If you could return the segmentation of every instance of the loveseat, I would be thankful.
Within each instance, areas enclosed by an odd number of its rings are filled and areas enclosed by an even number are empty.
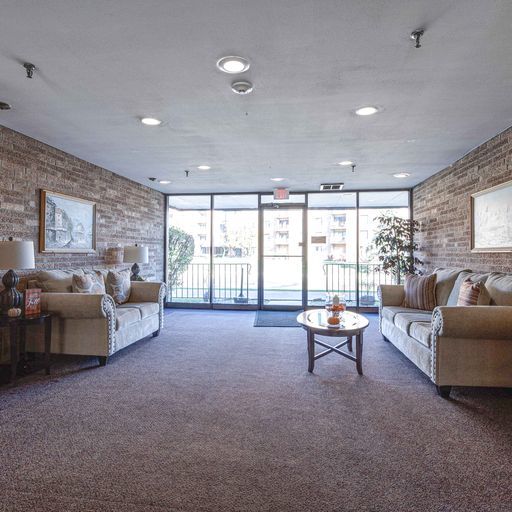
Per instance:
[[[101,366],[107,364],[108,357],[125,347],[149,335],[157,336],[163,326],[164,318],[163,309],[166,286],[160,282],[132,282],[128,301],[123,304],[116,304],[112,296],[105,293],[72,293],[71,280],[74,272],[86,273],[91,271],[79,269],[66,270],[41,271],[36,274],[35,279],[29,281],[29,286],[42,288],[41,303],[42,310],[53,313],[51,353],[97,356]],[[95,271],[106,275],[107,271]]]
[[[440,268],[434,271],[437,277],[435,292],[437,306],[431,312],[403,307],[405,295],[403,285],[380,285],[379,327],[384,339],[392,343],[432,380],[441,396],[449,398],[452,386],[512,387],[512,274],[500,273],[475,273],[467,269]],[[461,285],[468,277],[474,282],[483,282],[490,298],[490,305],[456,306]]]

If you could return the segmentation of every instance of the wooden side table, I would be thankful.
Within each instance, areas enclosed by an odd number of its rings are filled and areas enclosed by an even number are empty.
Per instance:
[[[5,315],[0,316],[0,327],[9,327],[10,359],[10,383],[16,379],[19,360],[20,355],[25,356],[26,348],[26,329],[27,325],[37,325],[44,324],[44,361],[42,366],[48,376],[50,372],[51,339],[52,329],[52,315],[49,313],[42,313],[38,315],[24,316],[11,318]],[[38,366],[34,371],[40,369]]]

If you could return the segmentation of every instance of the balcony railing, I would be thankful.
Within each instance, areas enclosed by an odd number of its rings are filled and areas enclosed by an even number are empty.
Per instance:
[[[252,264],[246,263],[213,263],[212,295],[210,299],[210,265],[206,263],[191,263],[181,275],[178,284],[169,287],[169,301],[174,302],[204,302],[240,304],[256,303],[257,291],[254,286],[250,289]],[[324,301],[326,293],[332,295],[337,294],[344,298],[349,306],[357,305],[358,291],[359,287],[359,305],[363,307],[373,307],[378,305],[377,289],[380,284],[394,284],[395,280],[391,275],[383,272],[378,264],[368,263],[359,263],[359,273],[357,263],[325,262],[323,266],[324,282],[309,282],[309,304],[320,304]],[[279,295],[279,290],[274,289],[272,294]],[[286,292],[301,291],[287,289]]]
[[[325,289],[328,294],[336,294],[344,297],[348,304],[352,306],[357,304],[357,284],[359,288],[359,305],[365,307],[378,306],[377,288],[381,284],[394,284],[395,280],[391,275],[383,272],[378,264],[364,263],[359,263],[359,276],[357,271],[358,265],[355,263],[346,263],[328,262],[323,265],[325,280]]]
[[[212,297],[213,302],[230,303],[248,303],[249,291],[249,277],[252,265],[248,263],[213,263]],[[191,263],[181,275],[178,284],[170,287],[170,298],[172,302],[210,302],[210,265],[206,263]]]

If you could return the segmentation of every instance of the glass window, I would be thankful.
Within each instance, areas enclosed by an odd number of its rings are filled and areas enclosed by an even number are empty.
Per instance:
[[[210,196],[168,196],[168,275],[168,302],[210,303],[210,285]]]
[[[356,305],[356,278],[357,230],[356,193],[313,193],[308,195],[308,304],[312,306],[317,305],[323,305],[327,296],[337,294],[346,300],[349,305]]]
[[[214,247],[212,297],[213,303],[232,304],[257,304],[258,290],[258,195],[215,195],[214,199],[213,222],[213,241]]]
[[[361,192],[359,199],[359,275],[359,302],[362,307],[373,307],[378,306],[377,289],[380,284],[391,284],[395,281],[392,276],[383,272],[380,268],[378,256],[373,240],[378,232],[379,223],[378,218],[384,214],[391,214],[404,218],[408,218],[410,214],[409,205],[409,193],[405,191],[387,191],[383,192]]]

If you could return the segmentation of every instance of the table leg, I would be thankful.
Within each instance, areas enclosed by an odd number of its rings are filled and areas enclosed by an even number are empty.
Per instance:
[[[347,338],[347,348],[351,353],[352,351],[352,336],[348,337]]]
[[[15,381],[17,373],[18,355],[18,348],[17,331],[18,327],[16,322],[11,322],[9,332],[10,330],[10,345],[11,355],[10,353],[11,361],[11,367],[10,382]]]
[[[361,331],[360,333],[356,335],[356,368],[359,375],[363,375],[362,366],[362,362],[363,340],[363,334]]]
[[[314,358],[315,354],[314,339],[314,334],[309,328],[307,331],[307,337],[308,359],[308,372],[313,372],[315,359]]]
[[[45,371],[46,375],[50,375],[50,365],[51,345],[52,323],[52,319],[53,318],[49,317],[45,319],[44,326],[44,332],[45,354],[44,356],[45,360]]]

